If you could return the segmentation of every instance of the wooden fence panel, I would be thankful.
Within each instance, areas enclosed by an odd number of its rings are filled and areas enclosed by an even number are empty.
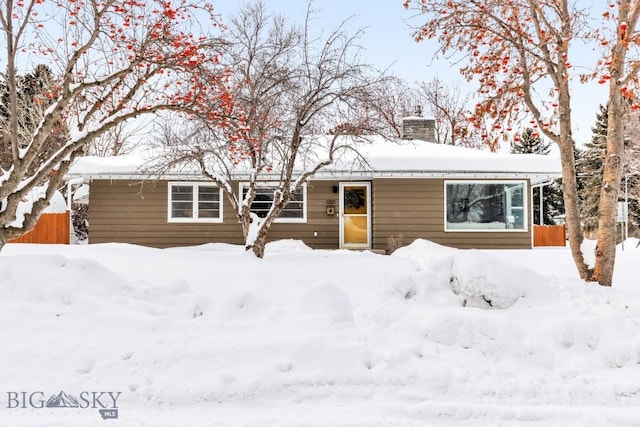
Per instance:
[[[63,213],[45,213],[40,216],[36,225],[31,231],[20,237],[9,241],[9,243],[33,243],[56,244],[70,244],[70,211]]]
[[[538,225],[534,225],[534,247],[543,246],[566,246],[566,232],[565,225],[546,225],[542,226]]]

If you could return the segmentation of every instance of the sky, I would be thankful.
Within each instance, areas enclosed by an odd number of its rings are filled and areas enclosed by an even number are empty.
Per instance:
[[[391,66],[392,71],[411,81],[426,81],[438,75],[442,77],[452,73],[449,64],[433,61],[434,48],[427,43],[416,43],[411,36],[412,30],[408,20],[413,14],[402,8],[402,0],[386,0],[375,2],[364,0],[318,0],[313,4],[318,11],[315,27],[330,30],[349,17],[353,25],[349,26],[353,30],[360,28],[365,31],[361,40],[365,58],[382,69]],[[270,10],[284,14],[294,20],[302,21],[307,4],[305,0],[265,0]],[[219,0],[214,3],[224,22],[244,3],[233,0]]]
[[[473,90],[472,86],[461,78],[458,71],[459,66],[451,63],[444,59],[434,57],[437,47],[432,41],[415,42],[411,36],[412,31],[411,27],[419,24],[423,18],[415,17],[415,13],[405,10],[402,6],[402,0],[385,0],[373,2],[369,0],[317,0],[314,4],[319,11],[317,18],[317,28],[332,29],[343,20],[351,17],[354,28],[363,28],[365,32],[361,40],[365,59],[371,63],[382,69],[389,67],[391,72],[410,82],[429,81],[436,77],[453,85],[467,86],[469,93]],[[580,146],[591,139],[591,128],[594,123],[599,104],[606,102],[606,88],[594,82],[584,85],[575,81],[573,93],[573,119],[574,137]],[[307,2],[303,0],[265,0],[270,10],[284,14],[294,20],[302,20]],[[242,2],[234,0],[219,0],[214,3],[224,22],[239,9]],[[574,68],[580,70],[578,65],[582,60],[585,65],[596,55],[587,48],[578,48],[573,59]]]

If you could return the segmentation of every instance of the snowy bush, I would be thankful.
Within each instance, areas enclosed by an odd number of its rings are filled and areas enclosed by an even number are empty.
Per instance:
[[[475,251],[459,251],[455,258],[452,266],[450,283],[453,291],[462,298],[463,305],[476,307],[505,309],[513,305],[519,299],[527,295],[527,291],[543,280],[537,273],[530,270],[512,265],[506,265],[501,261],[486,254]]]
[[[543,281],[540,275],[531,270],[513,265],[506,265],[501,261],[485,253],[473,250],[461,250],[440,245],[426,240],[418,239],[408,246],[398,249],[393,255],[407,258],[417,261],[422,268],[448,274],[451,290],[460,297],[463,306],[504,309],[509,307],[521,298],[525,296]]]

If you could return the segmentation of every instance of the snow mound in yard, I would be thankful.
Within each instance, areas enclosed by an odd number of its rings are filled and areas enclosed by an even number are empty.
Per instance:
[[[508,265],[496,258],[476,251],[460,251],[454,259],[451,274],[451,286],[454,292],[463,299],[463,305],[484,308],[495,308],[504,309],[510,307],[520,299],[530,294],[543,291],[548,288],[544,285],[545,281],[544,277],[529,269]]]
[[[454,257],[459,253],[458,249],[440,245],[431,241],[422,239],[416,239],[410,244],[400,248],[393,252],[392,256],[399,256],[405,258],[411,259],[417,262],[424,268],[429,268],[435,270],[442,268],[449,269],[453,262]]]
[[[388,256],[365,252],[297,250],[284,241],[287,251],[260,260],[250,255],[239,256],[237,247],[212,246],[163,250],[120,244],[74,246],[8,244],[0,255],[0,418],[0,425],[15,427],[103,426],[107,425],[168,427],[251,426],[347,426],[351,427],[457,425],[559,426],[574,425],[621,426],[640,425],[640,292],[597,287],[574,279],[542,276],[510,261],[520,255],[535,268],[541,250],[491,256],[485,251],[456,250],[421,240]],[[42,390],[48,396],[62,392],[76,397],[81,390],[121,392],[118,422],[103,421],[97,411],[74,408],[42,409],[7,409],[6,391],[28,391]],[[462,304],[464,298],[487,300],[506,309],[489,310]],[[633,265],[636,259],[631,251],[620,263]],[[629,274],[629,285],[638,282]]]
[[[99,298],[105,297],[110,298],[115,295],[126,296],[132,290],[125,278],[115,273],[94,260],[86,259],[72,259],[58,255],[49,256],[43,255],[30,256],[23,255],[11,257],[0,257],[0,293],[4,296],[2,300],[11,299],[51,304],[61,303],[69,306],[74,300],[83,299],[88,296]]]
[[[282,253],[306,251],[310,251],[313,250],[302,241],[294,239],[284,239],[281,240],[270,242],[265,245],[265,254],[268,255],[278,253]]]
[[[439,275],[441,281],[446,274],[452,291],[461,298],[462,305],[475,307],[504,309],[510,307],[520,299],[530,294],[547,290],[542,284],[546,281],[541,275],[529,269],[505,263],[499,259],[475,250],[461,250],[440,245],[426,240],[418,239],[409,245],[395,251],[392,255],[411,259],[419,263],[423,270],[431,271],[433,275]]]
[[[161,281],[132,281],[115,271],[92,259],[82,258],[73,258],[57,255],[48,256],[44,255],[31,256],[22,255],[11,257],[0,257],[0,293],[3,297],[0,306],[6,302],[11,310],[20,305],[27,313],[41,310],[55,312],[56,317],[64,316],[81,317],[87,313],[100,314],[104,311],[127,313],[126,316],[165,316],[169,315],[188,318],[192,315],[192,294],[187,283],[178,277]]]

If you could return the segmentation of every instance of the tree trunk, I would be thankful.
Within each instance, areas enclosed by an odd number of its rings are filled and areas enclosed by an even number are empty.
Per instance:
[[[581,226],[580,212],[578,202],[574,152],[572,144],[559,145],[562,161],[562,188],[565,211],[565,219],[570,250],[579,274],[580,278],[584,280],[590,280],[591,272],[585,262],[581,247],[584,238]]]
[[[618,197],[620,193],[621,181],[623,174],[624,136],[625,97],[621,89],[625,82],[625,67],[626,55],[629,49],[628,41],[627,24],[632,28],[636,27],[638,17],[636,4],[633,7],[634,11],[629,13],[631,9],[628,1],[622,1],[618,3],[619,13],[618,20],[621,26],[618,30],[618,37],[616,45],[612,48],[609,85],[607,136],[605,159],[603,167],[603,177],[600,193],[596,256],[596,261],[592,279],[604,286],[611,286],[613,277],[616,251],[616,222]],[[621,27],[625,22],[625,28]]]
[[[251,250],[259,258],[263,258],[264,256],[267,235],[272,224],[279,214],[282,209],[279,209],[277,214],[272,211],[268,217],[260,220],[258,220],[257,216],[251,215],[253,218],[246,222],[247,227],[243,227],[243,231],[246,244],[245,243],[245,248],[247,251]],[[254,223],[254,221],[262,221],[258,223]],[[257,226],[257,230],[253,229]]]
[[[565,211],[565,220],[567,228],[567,235],[572,256],[581,279],[590,280],[591,272],[585,262],[581,247],[584,238],[582,228],[578,197],[575,163],[575,144],[572,137],[571,121],[570,94],[568,84],[561,84],[559,88],[558,96],[560,106],[559,113],[559,123],[560,131],[556,142],[560,151],[562,171],[562,188]]]
[[[623,98],[615,87],[610,90],[611,95],[608,106],[608,126],[606,150],[606,157],[603,170],[603,177],[600,195],[598,225],[596,253],[596,261],[592,279],[604,286],[611,286],[612,282],[615,262],[616,244],[616,228],[617,206],[623,172],[623,164],[622,159],[624,152],[624,125],[623,121],[624,111]],[[612,81],[613,86],[617,84]]]
[[[242,206],[241,223],[243,228],[243,232],[245,240],[245,248],[247,251],[252,250],[255,255],[259,258],[263,258],[264,256],[267,235],[275,219],[278,218],[290,199],[290,193],[287,192],[282,198],[282,194],[278,190],[274,196],[277,199],[265,218],[259,218],[256,214],[251,212],[249,205]],[[291,174],[292,170],[288,172]],[[289,185],[287,182],[285,185]]]
[[[256,257],[263,258],[264,256],[266,241],[267,232],[263,226],[260,230],[254,242],[251,246],[251,248]]]
[[[247,251],[251,250],[258,258],[263,258],[265,250],[266,242],[266,238],[270,227],[273,221],[264,221],[266,222],[260,225],[254,240],[250,243],[248,240],[245,247]],[[245,240],[247,237],[245,234]]]

